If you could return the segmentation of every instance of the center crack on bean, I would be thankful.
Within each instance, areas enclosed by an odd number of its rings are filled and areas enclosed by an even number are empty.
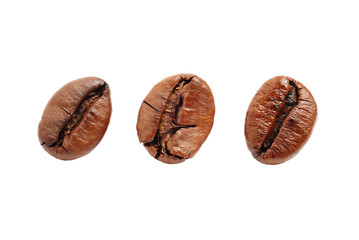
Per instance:
[[[177,116],[179,108],[182,104],[183,98],[182,99],[183,90],[186,85],[190,83],[193,78],[193,77],[187,79],[181,79],[177,85],[173,89],[171,93],[167,99],[166,105],[162,113],[160,122],[156,133],[153,142],[143,144],[146,146],[154,146],[157,150],[155,158],[158,159],[161,154],[164,155],[173,156],[179,159],[183,159],[184,157],[172,154],[167,148],[167,144],[170,139],[179,129],[183,128],[187,128],[196,127],[196,125],[182,125],[177,123]]]
[[[62,148],[67,152],[67,151],[63,146],[63,140],[70,135],[73,130],[80,122],[84,115],[95,101],[103,95],[103,93],[107,86],[107,83],[104,83],[103,85],[99,87],[88,93],[80,103],[79,105],[73,114],[71,114],[71,118],[69,120],[61,130],[56,141],[51,144],[48,144],[49,147],[57,148],[61,147]]]
[[[283,123],[288,116],[289,114],[292,110],[298,103],[298,88],[295,83],[294,81],[289,81],[290,86],[292,86],[292,87],[285,96],[285,104],[279,109],[275,119],[271,126],[270,127],[268,132],[260,148],[259,149],[257,156],[258,156],[263,153],[264,153],[269,149],[270,149],[281,128]]]

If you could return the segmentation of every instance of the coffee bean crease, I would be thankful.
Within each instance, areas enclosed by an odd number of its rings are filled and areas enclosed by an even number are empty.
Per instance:
[[[309,90],[300,82],[286,76],[276,76],[263,83],[253,98],[248,108],[246,116],[244,132],[247,146],[255,159],[264,164],[280,164],[294,157],[303,147],[309,139],[314,127],[317,117],[317,106],[314,98]]]
[[[279,109],[279,110],[274,121],[270,127],[268,132],[257,154],[258,157],[261,153],[265,153],[268,149],[270,149],[272,144],[277,136],[285,120],[294,107],[298,104],[298,88],[295,83],[294,81],[289,81],[289,83],[292,88],[286,93],[284,102],[286,103]],[[273,101],[281,101],[279,100],[273,99]],[[279,88],[278,90],[284,94]]]
[[[88,110],[95,101],[102,96],[103,93],[107,86],[107,83],[104,83],[103,85],[99,87],[88,93],[80,103],[79,105],[73,114],[69,113],[67,110],[62,107],[60,107],[60,108],[72,117],[69,120],[61,130],[60,132],[57,140],[51,144],[46,144],[51,148],[57,148],[61,147],[62,148],[67,152],[68,152],[62,145],[65,138],[70,136],[72,132],[81,121],[83,117]]]
[[[143,145],[148,146],[154,146],[157,150],[155,157],[157,160],[161,154],[171,156],[180,159],[184,159],[184,157],[172,154],[167,148],[167,144],[170,139],[179,129],[186,128],[192,128],[198,125],[182,125],[177,123],[177,116],[179,108],[182,106],[183,99],[182,96],[185,91],[186,84],[189,84],[194,76],[193,76],[188,79],[184,78],[181,78],[177,85],[173,89],[166,101],[166,104],[163,112],[162,113],[160,122],[156,133],[154,138],[152,142],[146,143]],[[146,104],[155,110],[159,111],[147,102],[144,101],[145,105]]]

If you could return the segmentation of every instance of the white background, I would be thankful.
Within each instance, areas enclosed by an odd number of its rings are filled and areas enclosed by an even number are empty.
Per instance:
[[[354,1],[162,1],[0,1],[0,77],[1,81],[0,184],[0,239],[44,239],[48,240],[67,239],[172,239],[359,239],[359,199],[358,118],[359,10]],[[137,113],[142,101],[154,84],[168,76],[183,72],[196,74],[206,80],[212,89],[216,104],[215,124],[209,137],[195,157],[177,165],[167,165],[152,158],[138,141],[136,130]],[[312,93],[318,104],[318,120],[312,136],[306,145],[296,157],[282,165],[268,166],[257,162],[247,149],[244,137],[244,121],[247,108],[253,96],[263,82],[276,75],[288,75],[303,83]],[[69,81],[86,76],[98,76],[107,81],[112,91],[113,109],[112,119],[105,137],[95,150],[85,157],[72,161],[61,161],[50,156],[41,147],[37,137],[37,127],[46,103],[57,90]]]

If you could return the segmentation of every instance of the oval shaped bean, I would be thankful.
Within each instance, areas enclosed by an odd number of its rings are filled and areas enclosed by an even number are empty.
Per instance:
[[[163,162],[172,164],[181,162],[194,156],[208,136],[212,128],[214,119],[215,110],[214,99],[211,90],[205,81],[197,76],[192,74],[179,74],[166,78],[153,87],[142,103],[139,111],[137,125],[137,131],[139,140],[153,157]]]
[[[75,80],[67,84],[57,91],[49,101],[43,113],[38,129],[38,134],[39,140],[43,148],[50,154],[58,159],[67,160],[75,159],[83,156],[89,153],[96,147],[103,137],[107,129],[110,120],[112,108],[111,104],[110,89],[108,85],[104,80],[94,77],[87,77]]]
[[[266,164],[279,164],[284,162],[296,155],[305,144],[309,138],[311,134],[317,118],[317,105],[310,91],[301,83],[289,77],[283,76],[277,76],[265,82],[258,91],[252,100],[248,109],[245,122],[245,136],[248,148],[254,157],[259,161]]]

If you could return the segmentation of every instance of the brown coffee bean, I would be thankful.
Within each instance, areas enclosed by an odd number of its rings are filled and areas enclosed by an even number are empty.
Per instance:
[[[254,157],[259,161],[265,164],[279,164],[284,162],[296,155],[305,144],[311,135],[317,116],[317,106],[313,97],[307,88],[299,82],[289,77],[279,76],[271,79],[264,83],[253,98],[248,109],[245,122],[245,136],[248,148]]]
[[[193,157],[197,152],[210,133],[213,123],[215,111],[214,99],[211,91],[206,82],[197,76],[192,74],[178,74],[164,79],[153,87],[142,103],[139,111],[137,125],[137,131],[139,140],[153,157],[163,162],[172,164],[182,162],[187,159]]]
[[[83,156],[87,154],[95,148],[101,140],[107,129],[110,119],[112,110],[111,105],[110,90],[108,85],[104,80],[94,77],[88,77],[75,80],[67,84],[57,91],[49,101],[43,113],[38,129],[38,134],[39,140],[43,148],[50,154],[58,159],[67,160],[75,159]]]

